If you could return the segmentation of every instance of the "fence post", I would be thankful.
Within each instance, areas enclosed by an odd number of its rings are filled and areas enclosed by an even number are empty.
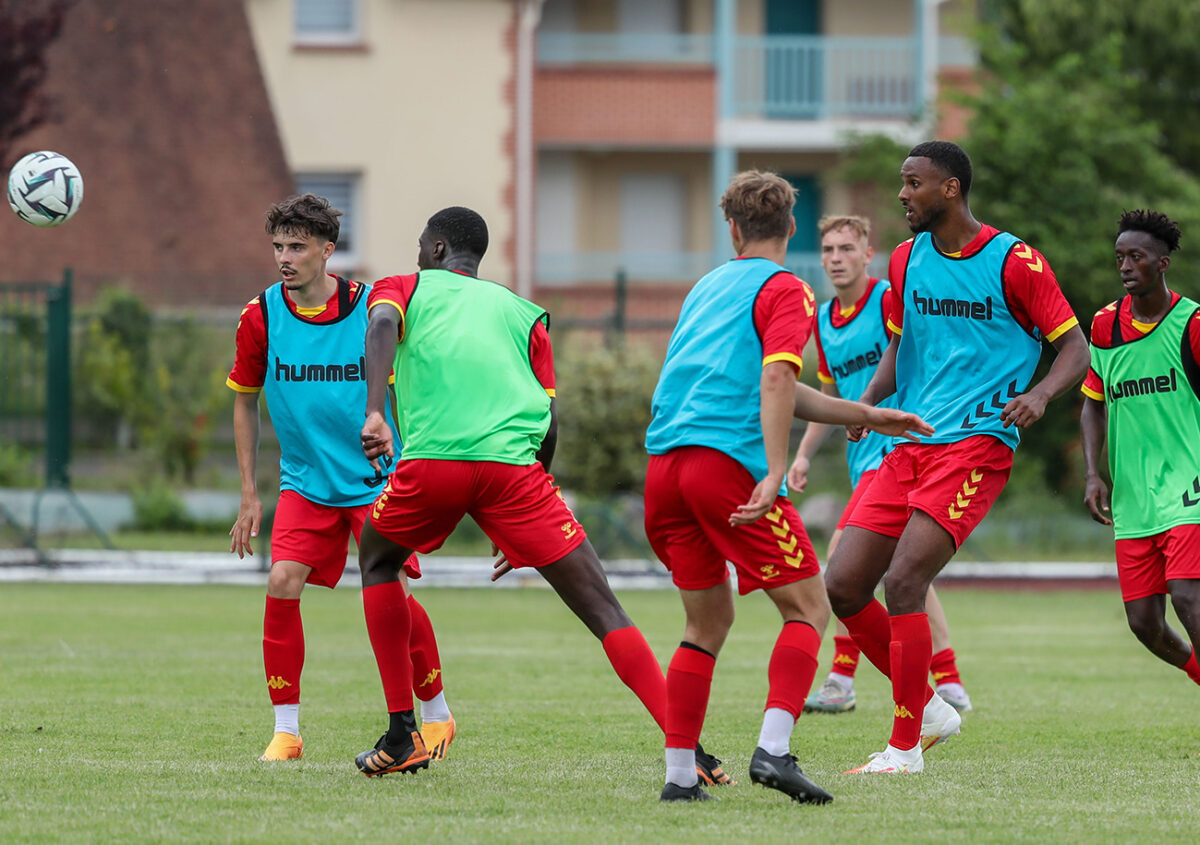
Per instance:
[[[616,271],[614,293],[614,311],[612,317],[612,337],[610,344],[620,346],[624,343],[627,321],[627,275],[624,268],[620,268]]]
[[[70,348],[72,283],[73,271],[68,267],[64,272],[61,286],[48,288],[47,297],[47,350],[45,420],[46,441],[45,466],[47,489],[66,489],[70,487],[69,470],[71,441]]]

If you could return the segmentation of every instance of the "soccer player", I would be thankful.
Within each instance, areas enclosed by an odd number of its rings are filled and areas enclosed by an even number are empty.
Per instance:
[[[890,283],[868,276],[868,266],[875,253],[870,244],[871,222],[862,216],[827,216],[818,222],[821,244],[822,265],[835,290],[835,297],[819,308],[815,334],[818,357],[818,378],[823,392],[834,397],[858,397],[866,387],[892,335],[886,324],[892,309]],[[830,672],[821,687],[805,702],[805,712],[844,713],[855,709],[854,678],[861,652],[839,620],[834,639],[835,651]],[[971,701],[961,681],[945,615],[932,585],[926,597],[934,651],[931,670],[937,693],[961,713],[971,709]],[[892,444],[889,439],[870,432],[859,441],[847,444],[846,455],[853,491],[830,538],[828,554],[832,556],[850,516]],[[787,477],[789,487],[796,493],[804,492],[812,458],[831,429],[827,424],[808,424]],[[894,407],[891,398],[879,404]]]
[[[405,639],[411,613],[401,567],[414,551],[429,552],[439,548],[464,515],[470,515],[504,555],[507,566],[535,568],[598,639],[619,678],[637,695],[660,727],[665,728],[665,677],[652,651],[612,593],[598,557],[548,474],[557,439],[554,374],[546,311],[500,285],[476,277],[489,240],[485,221],[470,208],[450,207],[433,214],[419,239],[418,274],[382,278],[371,292],[366,342],[367,418],[361,429],[363,451],[372,460],[392,453],[392,431],[386,422],[384,401],[387,376],[394,366],[403,452],[364,526],[360,548],[364,610],[389,712],[389,727],[373,749],[358,754],[355,764],[368,776],[416,770],[428,766],[428,752],[415,728],[411,694],[413,665],[406,650],[394,646]],[[705,780],[729,782],[716,759],[696,749]]]
[[[1200,639],[1200,305],[1167,288],[1165,274],[1182,235],[1178,225],[1161,212],[1136,209],[1120,216],[1115,249],[1117,268],[1127,295],[1096,313],[1091,326],[1091,367],[1082,388],[1085,396],[1081,425],[1086,474],[1085,503],[1094,521],[1113,526],[1118,574],[1128,624],[1135,635],[1156,657],[1184,671],[1198,685],[1200,681],[1195,645]],[[1100,453],[1107,439],[1113,496],[1099,474]],[[1166,598],[1168,594],[1186,633],[1186,640],[1165,621]]]
[[[231,532],[231,553],[253,554],[252,544],[260,529],[263,508],[256,485],[260,393],[265,393],[280,446],[280,492],[272,529],[271,556],[264,619],[263,652],[268,689],[275,713],[275,734],[260,760],[299,759],[304,751],[299,726],[300,679],[306,649],[299,602],[306,582],[334,589],[344,572],[350,534],[357,538],[382,479],[363,455],[355,433],[367,392],[362,357],[369,286],[330,275],[325,268],[338,240],[340,213],[323,198],[306,193],[270,207],[266,221],[281,279],[244,307],[237,328],[235,362],[226,384],[235,391],[234,433],[243,497]],[[445,701],[437,643],[427,613],[414,597],[409,600],[414,624],[398,645],[410,650],[417,670],[414,689],[422,704],[422,735],[440,760],[454,736],[456,725]],[[409,575],[421,576],[415,556],[404,564]]]
[[[716,659],[733,622],[734,604],[726,560],[734,563],[741,595],[761,588],[778,608],[784,622],[768,663],[769,689],[759,738],[748,769],[751,780],[805,803],[827,803],[833,796],[804,776],[790,752],[790,737],[815,676],[820,638],[830,616],[816,557],[804,527],[785,492],[788,439],[793,414],[828,423],[858,422],[890,435],[931,431],[914,415],[831,398],[795,382],[815,315],[813,290],[782,266],[795,224],[792,214],[795,192],[788,182],[774,173],[748,170],[735,176],[720,199],[737,257],[707,274],[689,291],[670,341],[652,403],[653,417],[645,438],[649,459],[645,489],[645,525],[649,541],[679,589],[686,616],[684,638],[670,662],[667,677],[666,776],[661,801],[708,800],[695,774],[693,751],[703,725]]]
[[[894,292],[893,337],[860,400],[872,405],[897,392],[899,405],[920,414],[936,431],[926,442],[900,444],[888,454],[851,516],[825,573],[831,606],[869,660],[893,681],[893,731],[885,749],[852,773],[917,773],[924,769],[923,750],[960,731],[961,717],[927,685],[932,653],[931,632],[924,604],[930,584],[992,505],[1009,477],[1020,430],[1041,419],[1048,402],[1082,380],[1088,361],[1087,342],[1045,258],[1015,236],[976,221],[968,204],[972,170],[968,154],[952,142],[930,141],[914,146],[902,164],[899,198],[914,236],[892,252],[888,275]],[[1043,379],[1030,387],[1043,339],[1054,345],[1057,354]],[[886,609],[873,595],[883,579]]]

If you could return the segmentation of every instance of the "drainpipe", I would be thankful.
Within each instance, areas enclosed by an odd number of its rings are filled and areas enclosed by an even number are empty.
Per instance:
[[[714,51],[716,133],[711,161],[712,201],[712,235],[711,256],[713,265],[723,263],[731,254],[727,224],[717,204],[727,185],[736,171],[737,151],[724,137],[726,124],[735,115],[734,103],[736,92],[734,69],[737,32],[737,0],[715,0],[713,37]]]
[[[514,273],[516,292],[524,298],[532,299],[534,267],[534,225],[533,202],[534,146],[532,126],[532,112],[535,36],[544,0],[518,0],[516,47],[515,129],[514,135],[515,157],[515,239]]]

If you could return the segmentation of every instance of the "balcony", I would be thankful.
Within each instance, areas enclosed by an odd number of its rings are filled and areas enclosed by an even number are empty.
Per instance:
[[[916,37],[771,36],[738,36],[734,41],[731,74],[725,89],[732,118],[787,120],[824,120],[836,118],[911,118],[921,109]],[[543,73],[571,67],[655,65],[664,68],[699,64],[718,67],[712,35],[680,34],[567,33],[548,32],[538,35],[538,61]]]

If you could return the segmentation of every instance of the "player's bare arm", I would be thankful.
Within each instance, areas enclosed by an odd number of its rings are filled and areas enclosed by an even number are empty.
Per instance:
[[[818,450],[832,428],[829,424],[809,421],[797,450],[796,455],[787,473],[787,482],[790,489],[798,494],[804,492],[807,484],[807,475],[811,465],[811,458]],[[836,384],[822,383],[820,392],[834,398],[841,398]]]
[[[830,397],[804,384],[797,384],[795,388],[794,407],[795,416],[819,422],[857,427],[874,431],[887,436],[901,437],[916,441],[923,435],[933,434],[933,428],[917,415],[896,409],[881,408],[863,403]]]
[[[365,350],[367,385],[366,419],[360,434],[363,451],[374,467],[379,468],[376,458],[382,455],[394,457],[391,429],[386,420],[384,409],[387,398],[387,385],[397,343],[400,314],[396,307],[387,303],[378,303],[372,308],[365,338]]]
[[[241,499],[237,518],[229,533],[232,539],[230,551],[243,559],[246,554],[254,555],[251,542],[259,533],[262,517],[262,504],[257,491],[256,468],[260,427],[259,392],[240,392],[235,395],[234,412],[234,427],[235,445],[241,485]]]
[[[1085,396],[1080,420],[1082,449],[1085,467],[1085,484],[1084,503],[1094,521],[1106,525],[1112,525],[1110,492],[1099,471],[1102,449],[1105,441],[1107,428],[1107,408],[1104,402]]]
[[[757,521],[773,506],[786,472],[788,444],[792,419],[793,392],[795,387],[796,368],[788,361],[774,361],[763,367],[760,379],[760,416],[767,462],[767,475],[757,483],[748,502],[739,506],[729,519],[731,525],[745,525]]]
[[[1088,343],[1080,327],[1076,325],[1052,342],[1056,352],[1056,357],[1045,377],[1027,391],[1008,402],[1001,414],[1004,427],[1016,425],[1020,428],[1026,428],[1041,418],[1048,403],[1082,381],[1086,373],[1090,360]]]

